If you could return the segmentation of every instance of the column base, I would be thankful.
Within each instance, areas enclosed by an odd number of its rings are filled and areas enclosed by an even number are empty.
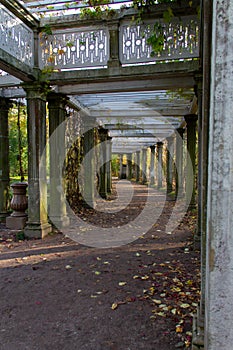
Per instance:
[[[60,229],[68,227],[70,223],[70,220],[68,216],[58,217],[59,216],[54,217],[56,216],[49,216],[49,220],[50,224],[54,226],[58,229]]]
[[[52,226],[48,223],[42,223],[44,224],[36,223],[27,223],[27,224],[24,230],[25,237],[31,239],[29,238],[34,238],[41,239],[45,237],[50,233],[52,232]]]
[[[200,316],[199,310],[198,309],[197,315],[194,316],[193,321],[193,333],[192,346],[192,350],[204,350],[204,321],[203,317]]]
[[[13,230],[23,230],[25,226],[28,219],[27,220],[27,216],[18,217],[10,216],[6,218],[6,227]]]
[[[96,207],[96,203],[92,201],[91,200],[87,202],[84,200],[83,199],[82,205],[84,208],[89,209],[93,209],[93,211]]]

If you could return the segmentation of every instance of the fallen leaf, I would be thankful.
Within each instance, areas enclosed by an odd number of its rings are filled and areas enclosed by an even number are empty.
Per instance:
[[[113,303],[111,307],[113,311],[114,310],[118,307],[118,304],[117,303]]]
[[[141,278],[137,275],[134,275],[133,278],[134,279],[136,279]]]
[[[123,286],[127,284],[127,282],[119,282],[119,284],[118,282],[119,286]]]
[[[183,327],[179,324],[177,325],[176,326],[176,333],[182,333],[183,331]]]
[[[189,304],[185,303],[184,303],[179,306],[182,308],[189,308],[191,306]]]

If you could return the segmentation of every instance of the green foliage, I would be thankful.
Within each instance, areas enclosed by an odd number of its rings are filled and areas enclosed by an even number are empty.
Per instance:
[[[41,33],[43,33],[48,36],[48,35],[52,35],[52,30],[49,24],[46,24],[42,29]]]
[[[151,46],[152,50],[151,53],[151,57],[154,57],[156,54],[161,52],[163,48],[165,40],[165,37],[163,33],[163,29],[161,24],[159,23],[155,23],[152,34],[147,40],[147,44]]]
[[[120,166],[119,161],[119,157],[116,155],[112,155],[111,167],[112,169],[112,176],[118,176],[119,172],[119,168]]]
[[[9,116],[9,150],[10,172],[10,177],[19,176],[20,174],[19,151],[18,141],[19,139],[17,121],[18,110],[16,104],[10,111]],[[27,173],[27,150],[28,152],[27,143],[27,125],[26,106],[20,105],[20,124],[21,142],[22,164],[24,174]]]

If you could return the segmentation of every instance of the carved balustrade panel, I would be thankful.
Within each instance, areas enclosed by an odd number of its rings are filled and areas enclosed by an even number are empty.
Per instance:
[[[9,11],[2,5],[0,3],[0,48],[20,61],[32,67],[33,67],[34,63],[34,35],[32,30],[25,25],[22,21]]]
[[[41,54],[42,66],[52,66],[57,69],[67,69],[87,67],[93,67],[106,66],[109,58],[109,34],[107,28],[91,28],[89,29],[76,28],[62,31],[61,30],[53,31],[53,34],[47,36],[43,34],[41,36]]]
[[[174,18],[170,23],[151,21],[145,22],[141,24],[134,24],[130,22],[123,23],[120,28],[120,59],[122,64],[144,63],[147,62],[172,60],[194,58],[199,56],[199,19],[195,16],[187,16],[180,19]],[[152,47],[147,43],[147,39],[155,33],[163,37],[162,42],[161,51],[152,53]],[[154,27],[155,25],[155,30],[153,33]]]

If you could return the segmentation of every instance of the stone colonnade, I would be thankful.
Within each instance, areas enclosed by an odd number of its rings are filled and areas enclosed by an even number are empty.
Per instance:
[[[63,169],[66,156],[65,147],[65,127],[62,126],[67,116],[66,108],[68,101],[66,95],[49,92],[41,84],[23,84],[27,97],[28,131],[28,219],[24,233],[28,237],[45,237],[52,229],[51,223],[60,228],[69,222],[66,212],[63,177]],[[184,129],[180,129],[165,140],[135,152],[127,154],[127,167],[124,167],[122,154],[120,158],[120,178],[126,178],[130,180],[134,177],[136,181],[151,185],[159,189],[166,188],[167,194],[173,193],[182,195],[184,190],[191,197],[190,207],[195,207],[195,182],[189,181],[195,172],[196,123],[197,119],[196,115],[185,116],[187,133],[187,151],[191,157],[187,157],[186,170],[186,190],[183,189],[184,167],[183,156],[185,147],[183,137]],[[95,124],[85,118],[85,131],[83,137],[84,169],[85,175],[83,179],[83,193],[84,203],[89,207],[95,207],[95,180],[97,175],[99,193],[102,198],[107,198],[111,190],[111,162],[112,142],[106,130],[102,128],[98,129],[99,141],[98,153],[90,152],[95,146]],[[9,185],[9,169],[5,166],[8,162],[8,112],[11,101],[1,98],[1,118],[0,126],[1,130],[0,151],[5,158],[1,157],[2,162],[0,171],[1,181],[0,193],[1,201],[1,217],[6,217],[9,209],[8,197]],[[46,163],[46,105],[48,101],[49,121],[50,150],[49,197],[47,192]],[[99,159],[100,168],[96,169],[95,162],[96,155]],[[148,150],[150,150],[150,160]],[[150,162],[150,168],[147,167]]]
[[[155,144],[130,153],[123,153],[119,154],[119,179],[125,178],[160,189],[164,189],[168,195],[173,194],[175,198],[180,198],[185,195],[189,209],[196,209],[196,167],[197,157],[196,153],[197,135],[197,115],[193,114],[185,116],[186,128],[178,128],[175,133],[163,140],[163,142],[159,141]]]
[[[51,232],[53,225],[60,229],[69,223],[65,198],[64,171],[66,164],[66,148],[65,135],[67,126],[64,123],[67,117],[67,108],[68,99],[65,95],[50,92],[45,89],[43,85],[37,84],[24,84],[23,87],[26,92],[28,123],[27,127],[28,137],[28,217],[24,231],[26,237],[31,238],[42,238]],[[111,179],[111,162],[112,142],[110,137],[108,137],[107,130],[98,129],[99,147],[96,148],[96,126],[95,122],[89,118],[84,120],[85,124],[82,139],[84,157],[83,168],[84,173],[83,182],[80,187],[83,187],[82,195],[84,200],[84,204],[88,207],[95,208],[95,187],[97,174],[99,178],[98,192],[105,199],[111,191],[112,184]],[[8,117],[11,101],[6,98],[0,98],[0,220],[5,221],[6,217],[10,215],[9,190],[10,186],[9,171],[9,150]],[[49,183],[47,179],[47,159],[46,142],[48,142],[47,136],[46,115],[46,104],[48,108],[49,132]],[[96,169],[96,149],[98,150],[98,156],[101,164],[100,169]]]

